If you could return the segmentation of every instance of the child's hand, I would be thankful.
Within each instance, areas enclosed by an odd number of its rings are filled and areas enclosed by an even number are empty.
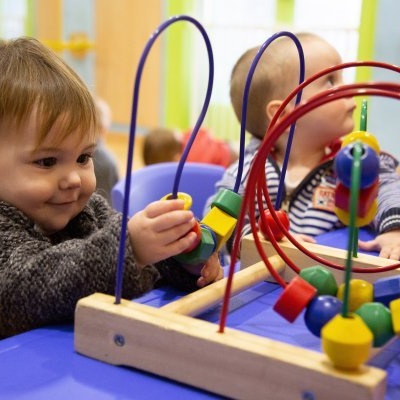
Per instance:
[[[379,256],[385,258],[396,260],[400,260],[400,230],[394,230],[378,235],[375,239],[368,241],[359,241],[358,244],[360,249],[366,251],[378,251],[380,252]]]
[[[215,252],[209,258],[204,265],[182,265],[187,271],[195,275],[201,275],[197,281],[197,287],[201,288],[209,284],[219,280],[223,278],[223,270],[220,264],[219,258],[217,252]]]
[[[303,234],[292,234],[292,235],[297,241],[301,241],[311,243],[316,243],[316,239],[311,236]],[[288,240],[287,238],[286,240]]]
[[[196,233],[189,232],[196,222],[192,212],[183,209],[185,203],[181,200],[160,200],[150,204],[143,210],[135,214],[128,222],[128,228],[130,240],[136,262],[142,266],[155,263],[159,261],[181,253],[194,243],[197,239]]]

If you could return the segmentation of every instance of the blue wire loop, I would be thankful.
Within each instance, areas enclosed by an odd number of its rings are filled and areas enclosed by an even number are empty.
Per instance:
[[[134,86],[128,149],[124,196],[122,215],[121,231],[116,273],[115,300],[115,304],[120,304],[122,295],[122,290],[124,266],[126,235],[128,219],[132,164],[134,151],[134,146],[137,117],[138,102],[140,83],[144,65],[151,48],[155,41],[164,30],[174,23],[180,21],[186,21],[195,25],[202,35],[206,45],[209,59],[209,74],[207,90],[203,106],[190,138],[184,150],[178,165],[173,187],[172,197],[176,199],[180,180],[184,164],[199,129],[204,119],[210,100],[212,91],[214,75],[214,63],[211,43],[207,34],[203,26],[195,19],[189,16],[183,15],[178,15],[170,18],[159,26],[152,34],[145,47],[138,64]]]
[[[299,76],[299,84],[303,83],[305,76],[305,68],[304,53],[300,42],[296,35],[287,31],[282,31],[273,35],[262,44],[253,60],[248,73],[243,95],[243,99],[241,115],[240,140],[240,146],[238,168],[234,191],[238,192],[242,178],[245,143],[245,133],[247,117],[247,107],[251,82],[258,63],[262,55],[268,46],[275,40],[280,37],[285,36],[289,37],[295,44],[299,54],[300,69]],[[276,204],[276,209],[280,208],[284,180],[293,138],[295,127],[295,123],[291,125],[284,160]],[[298,92],[295,101],[296,107],[301,102],[302,91]]]

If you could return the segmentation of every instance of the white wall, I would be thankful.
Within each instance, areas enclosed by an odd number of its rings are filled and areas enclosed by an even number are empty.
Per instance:
[[[368,115],[368,131],[375,135],[380,143],[381,149],[390,153],[400,159],[400,101],[378,97],[374,97],[369,100]],[[398,11],[398,0],[378,0],[378,6],[376,24],[374,50],[374,60],[399,65],[400,67],[400,15]],[[373,75],[373,81],[387,81],[400,83],[400,75],[390,71],[375,68],[372,73]]]

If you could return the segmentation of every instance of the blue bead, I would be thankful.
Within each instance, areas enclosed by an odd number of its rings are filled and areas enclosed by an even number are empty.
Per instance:
[[[383,304],[388,307],[390,302],[395,299],[400,298],[400,276],[393,276],[379,279],[375,281],[373,285],[374,293],[374,301]]]
[[[372,185],[377,179],[379,171],[379,157],[373,149],[363,143],[359,143],[362,147],[363,153],[361,156],[361,166],[360,189],[366,188]],[[351,171],[354,158],[353,157],[353,150],[355,143],[352,143],[347,146],[343,147],[335,157],[334,166],[338,179],[345,187],[350,188],[351,186]]]
[[[310,302],[304,315],[305,323],[307,327],[315,336],[320,337],[321,331],[324,325],[332,319],[336,315],[340,313],[342,307],[342,303],[337,297],[329,295],[322,295],[316,297]]]

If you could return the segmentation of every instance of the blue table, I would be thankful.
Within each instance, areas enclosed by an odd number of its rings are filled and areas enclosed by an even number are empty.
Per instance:
[[[221,397],[198,389],[180,384],[136,369],[112,366],[83,356],[74,352],[72,324],[38,329],[0,341],[0,399],[20,400],[71,399],[83,400],[90,399],[100,400],[121,399],[217,399]],[[236,296],[231,299],[229,316],[227,322],[228,326],[317,351],[320,351],[320,340],[312,335],[305,326],[302,315],[291,325],[271,309],[281,292],[280,286],[270,283],[263,282]],[[374,365],[388,371],[388,384],[386,400],[400,400],[400,343],[397,339],[370,362]],[[158,307],[182,295],[169,287],[152,291],[136,301]],[[216,307],[199,317],[212,322],[218,322],[220,309]]]

